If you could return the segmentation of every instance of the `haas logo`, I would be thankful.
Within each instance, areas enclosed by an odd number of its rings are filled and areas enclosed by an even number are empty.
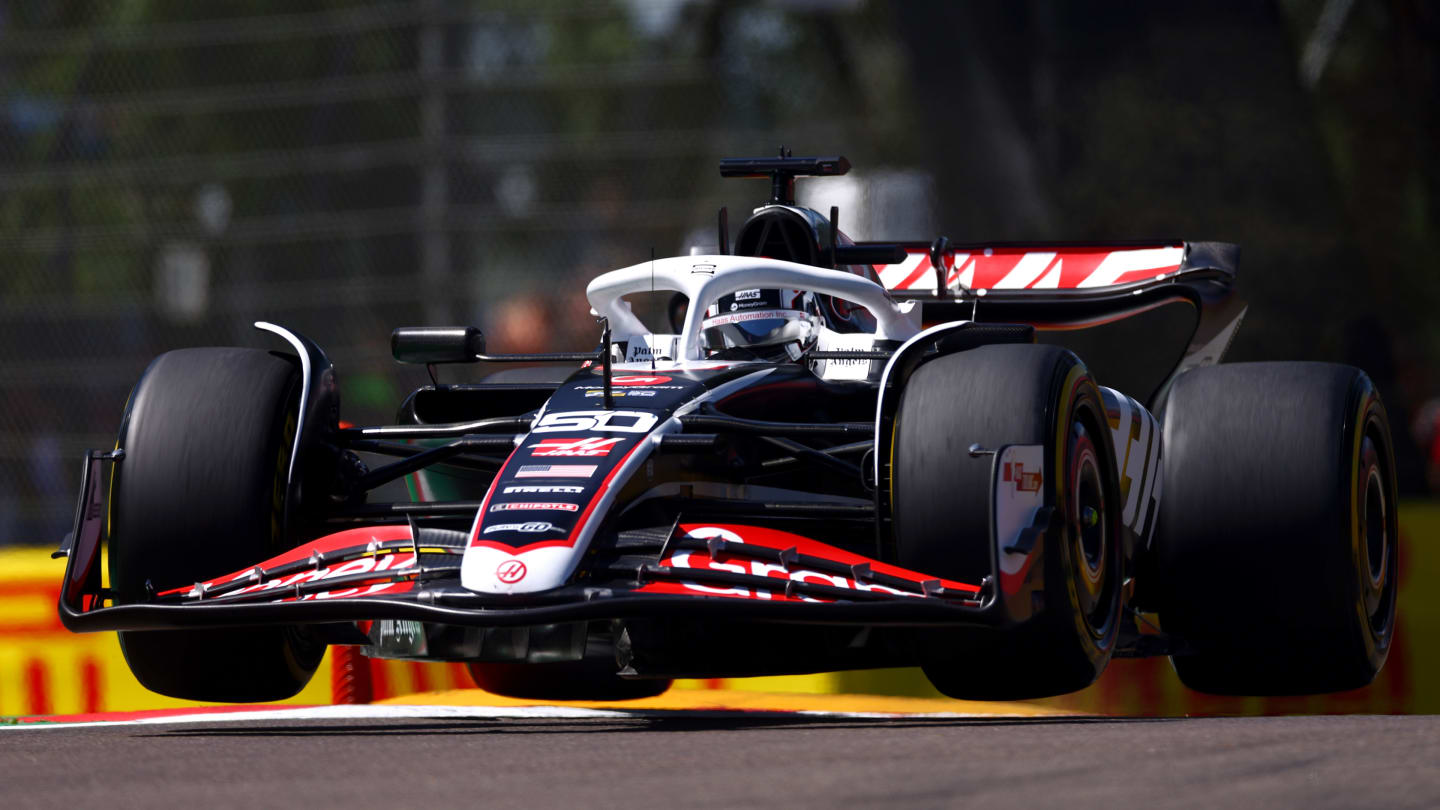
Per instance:
[[[1003,466],[1003,480],[1007,482],[1013,482],[1018,490],[1024,492],[1038,492],[1042,484],[1042,474],[1040,470],[1025,471],[1022,462],[1006,462]]]
[[[503,561],[496,569],[496,576],[500,582],[508,584],[513,584],[523,579],[527,573],[527,567],[523,562],[517,559]]]
[[[579,439],[545,439],[531,446],[531,456],[558,456],[595,457],[608,455],[622,439],[617,438],[608,439],[594,437]]]

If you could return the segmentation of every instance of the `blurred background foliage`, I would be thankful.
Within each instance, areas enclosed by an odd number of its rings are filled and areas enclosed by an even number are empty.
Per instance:
[[[1425,0],[1277,0],[1242,3],[876,2],[868,0],[534,0],[378,2],[374,0],[0,0],[0,506],[0,543],[54,543],[67,528],[83,450],[110,446],[128,390],[152,356],[175,347],[209,344],[272,345],[249,324],[263,318],[299,329],[327,348],[340,370],[347,419],[384,422],[424,373],[390,361],[387,334],[397,324],[480,324],[497,352],[587,347],[597,337],[580,289],[596,272],[713,242],[715,209],[728,204],[735,225],[765,194],[764,184],[719,180],[718,158],[772,153],[783,143],[799,154],[846,154],[858,169],[850,177],[802,182],[802,194],[842,200],[842,227],[858,238],[983,240],[1177,237],[1242,243],[1242,289],[1253,306],[1229,359],[1323,359],[1357,363],[1378,379],[1393,414],[1406,489],[1424,488],[1426,402],[1440,392],[1440,284],[1436,277],[1440,7]]]

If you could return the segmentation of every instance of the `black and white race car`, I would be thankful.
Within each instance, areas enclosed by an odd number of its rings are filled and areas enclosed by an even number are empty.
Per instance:
[[[118,630],[130,669],[151,690],[192,700],[261,701],[293,695],[309,680],[328,644],[357,645],[373,657],[468,662],[479,684],[498,692],[543,698],[624,697],[660,692],[675,677],[747,676],[918,664],[941,692],[961,698],[1006,699],[1061,694],[1090,685],[1114,656],[1168,655],[1190,688],[1224,694],[1301,694],[1355,688],[1373,680],[1393,639],[1397,585],[1395,480],[1387,415],[1369,378],[1355,367],[1313,363],[1217,364],[1245,309],[1232,290],[1239,249],[1223,243],[1169,241],[1117,244],[853,244],[829,217],[794,204],[795,177],[845,173],[845,158],[795,158],[724,160],[722,175],[771,178],[773,194],[730,239],[722,210],[717,254],[660,259],[602,274],[585,291],[602,337],[592,352],[491,356],[478,328],[397,328],[393,356],[406,364],[539,362],[557,373],[503,371],[474,384],[432,384],[411,393],[392,426],[351,426],[341,421],[334,366],[319,347],[294,331],[259,322],[289,349],[185,348],[157,357],[132,392],[113,451],[88,454],[74,529],[58,552],[69,556],[59,613],[72,631]],[[636,316],[630,302],[658,290],[673,296],[670,323],[655,329]],[[404,479],[410,497],[375,498]]]

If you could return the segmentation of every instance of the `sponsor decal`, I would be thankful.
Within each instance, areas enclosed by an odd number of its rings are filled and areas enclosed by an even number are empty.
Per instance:
[[[522,465],[514,475],[515,478],[545,478],[549,477],[572,478],[586,478],[592,476],[597,469],[597,465],[565,465]]]
[[[775,319],[796,320],[810,317],[807,313],[794,310],[764,310],[749,312],[738,312],[707,318],[704,325],[708,328],[715,326],[755,320]]]
[[[489,512],[537,510],[542,511],[564,511],[573,512],[578,511],[578,507],[575,503],[553,502],[509,502],[492,505]]]
[[[504,487],[503,494],[583,494],[585,487],[577,485],[514,485]]]
[[[722,560],[717,560],[702,552],[685,552],[671,554],[662,563],[678,569],[704,569],[772,578],[780,581],[775,587],[781,594],[777,595],[767,590],[752,590],[748,588],[704,585],[694,582],[682,581],[681,585],[690,590],[706,594],[741,596],[762,599],[783,599],[784,581],[818,584],[853,590],[884,593],[903,597],[924,598],[919,594],[909,593],[877,584],[861,582],[845,576],[800,568],[787,568],[769,561],[739,558],[732,555],[722,555]],[[792,597],[801,601],[831,601],[822,598],[803,595]]]
[[[1120,484],[1120,499],[1123,504],[1122,523],[1137,531],[1142,531],[1150,522],[1148,518],[1159,502],[1163,481],[1159,465],[1162,429],[1144,406],[1125,395],[1102,386],[1101,391],[1104,400],[1116,455]]]
[[[651,397],[655,396],[657,392],[653,390],[620,390],[611,392],[613,397],[623,397],[627,396],[636,397]],[[585,397],[599,397],[603,396],[603,390],[590,390],[585,392]]]
[[[539,533],[561,531],[559,528],[548,522],[540,521],[532,521],[523,523],[495,524],[485,528],[483,533],[506,532]]]
[[[324,600],[328,599],[362,597],[386,591],[395,592],[401,592],[413,589],[414,584],[410,582],[385,582],[358,587],[347,588],[302,595],[299,601]],[[292,599],[285,599],[281,601],[296,601]]]
[[[596,437],[578,439],[545,439],[530,447],[532,456],[561,456],[592,457],[608,455],[622,439],[618,438],[607,439]]]
[[[1032,565],[1036,560],[1031,543],[1022,542],[1025,533],[1032,525],[1037,515],[1036,510],[1043,505],[1043,467],[1046,457],[1044,445],[1016,445],[1005,446],[994,461],[991,510],[997,566],[997,582],[1002,593],[1013,594],[1020,592],[1035,570]]]
[[[622,390],[614,392],[615,396],[623,396],[627,393],[634,395],[638,395],[638,390],[685,390],[687,386],[675,384],[656,384],[652,385],[647,385],[642,389],[631,389],[628,391]],[[589,392],[598,392],[603,390],[603,384],[598,385],[586,385],[576,386],[580,389]],[[587,393],[587,396],[598,396],[598,393]]]
[[[300,572],[292,575],[245,587],[231,593],[240,594],[289,588],[296,585],[327,580],[344,576],[373,573],[377,575],[387,571],[397,571],[415,566],[415,555],[411,553],[391,553],[382,555],[361,557],[333,566]],[[343,591],[327,592],[329,596],[310,594],[304,598],[334,598],[338,595],[352,596],[360,594],[361,588],[348,588]],[[200,596],[199,592],[192,588],[187,595],[191,597]],[[384,589],[371,589],[370,593]],[[250,575],[248,571],[242,576]]]
[[[1039,492],[1042,484],[1042,473],[1039,468],[1029,471],[1025,470],[1022,462],[1006,462],[1003,466],[1002,480],[1006,482],[1013,482],[1019,491],[1028,492]]]
[[[764,309],[776,310],[784,308],[785,292],[778,289],[757,289],[740,290],[734,293],[721,296],[708,311],[708,315],[718,315],[722,310],[731,312]]]
[[[658,422],[658,418],[653,414],[638,411],[571,411],[547,413],[531,432],[536,433],[560,432],[564,431],[595,432],[647,433]]]
[[[625,362],[630,363],[659,360],[672,360],[678,348],[679,338],[655,335],[650,337],[648,341],[639,337],[631,339],[626,345]]]
[[[716,270],[716,266],[713,264],[700,264],[692,265],[691,274],[700,274],[713,275]]]
[[[751,310],[765,308],[772,308],[778,305],[765,301],[758,301],[744,302],[732,301],[729,306],[729,311],[734,312],[738,310]]]
[[[715,558],[705,551],[679,550],[667,555],[660,563],[676,570],[706,570],[768,578],[776,584],[772,587],[751,583],[740,585],[709,583],[683,579],[647,584],[640,590],[653,593],[691,593],[765,600],[828,602],[834,598],[796,593],[786,596],[785,587],[789,582],[817,584],[849,590],[880,593],[907,598],[923,599],[924,582],[935,580],[927,575],[883,563],[791,533],[755,527],[683,526],[687,538],[706,540],[725,540],[726,546]],[[875,583],[867,577],[804,568],[793,562],[786,566],[775,559],[773,552],[786,549],[853,566],[862,564],[874,571],[907,580],[915,586],[915,592],[900,590]],[[961,592],[975,592],[975,586],[940,578],[941,587]],[[765,554],[761,559],[746,553],[747,546]]]
[[[527,572],[527,568],[523,561],[516,559],[511,559],[500,563],[496,570],[496,577],[501,583],[512,584],[518,582],[524,578]]]
[[[618,375],[611,378],[612,385],[619,386],[651,386],[671,382],[672,378],[664,375]]]

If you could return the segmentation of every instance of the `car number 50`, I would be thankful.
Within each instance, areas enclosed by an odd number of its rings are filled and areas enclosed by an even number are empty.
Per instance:
[[[650,413],[631,411],[574,411],[546,413],[532,432],[543,433],[569,431],[613,432],[630,433],[646,433],[657,423],[657,417]]]

